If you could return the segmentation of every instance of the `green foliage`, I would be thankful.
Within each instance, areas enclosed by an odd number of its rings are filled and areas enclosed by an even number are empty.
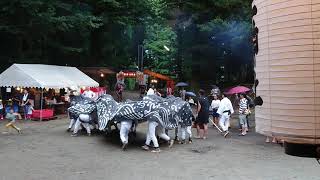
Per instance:
[[[192,0],[167,0],[170,4],[172,8],[177,7],[181,9],[186,12],[192,13],[194,18],[199,22],[203,22],[204,18],[203,15],[205,14],[213,17],[219,17],[223,19],[230,19],[228,18],[237,19],[244,19],[249,20],[251,15],[251,2],[253,1],[243,0],[196,0],[198,1]]]
[[[172,66],[176,52],[176,34],[172,29],[171,27],[164,25],[156,24],[152,24],[154,25],[148,25],[146,28],[146,36],[144,42],[144,46],[146,50],[147,54],[147,62],[148,67],[152,68],[154,71],[165,74],[170,74],[170,72],[172,73],[174,66]],[[165,49],[168,48],[170,49]]]
[[[180,10],[179,16],[181,20],[177,22],[178,39],[178,63],[180,71],[182,71],[180,79],[187,80],[191,78],[195,81],[201,81],[202,84],[214,84],[219,83],[220,77],[224,75],[226,80],[234,83],[247,82],[250,77],[251,71],[240,77],[240,69],[248,68],[245,71],[252,68],[253,57],[251,43],[251,2],[246,0],[186,0],[182,1],[178,0],[167,1],[171,8]],[[222,65],[225,69],[221,70]]]
[[[46,32],[66,31],[77,30],[89,30],[101,26],[101,18],[91,15],[89,11],[82,11],[78,5],[74,4],[67,4],[62,1],[54,0],[46,0],[48,1],[40,0],[2,0],[0,5],[2,7],[0,11],[1,15],[1,30],[5,30],[10,33],[27,33],[28,29],[36,30],[38,32]]]
[[[120,69],[124,69],[137,62],[137,46],[143,44],[145,49],[145,66],[157,72],[174,76],[178,74],[180,79],[214,81],[220,76],[216,68],[222,64],[226,65],[226,75],[235,81],[239,80],[241,75],[233,72],[233,67],[238,67],[244,69],[250,66],[252,54],[250,40],[251,2],[246,0],[116,0],[0,0],[0,59],[7,62],[1,65],[7,66],[14,62],[43,63],[80,66],[111,66]],[[170,51],[165,50],[164,45],[168,47]]]

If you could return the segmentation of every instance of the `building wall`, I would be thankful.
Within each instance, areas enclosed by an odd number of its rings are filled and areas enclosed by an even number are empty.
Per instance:
[[[260,81],[257,90],[257,96],[261,96],[264,102],[262,106],[256,108],[256,131],[265,135],[274,135],[282,137],[288,142],[303,143],[320,144],[320,129],[320,0],[254,0],[252,5],[257,7],[257,13],[253,18],[255,25],[259,30],[258,37],[259,50],[256,56],[256,78]]]

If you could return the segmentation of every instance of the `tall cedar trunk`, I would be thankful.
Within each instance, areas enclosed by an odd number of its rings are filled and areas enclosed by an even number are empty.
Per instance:
[[[96,28],[98,29],[94,29],[91,33],[90,48],[90,58],[91,56],[90,62],[95,65],[98,64],[102,57],[103,57],[102,52],[102,46],[101,41],[103,33],[102,32],[102,28]]]
[[[18,35],[17,38],[17,58],[19,59],[23,59],[24,58],[23,51],[23,39],[21,35]]]
[[[101,60],[103,57],[102,48],[103,50],[103,32],[104,26],[102,26],[98,28],[92,30],[90,34],[91,37],[90,42],[89,53],[90,51],[90,58],[89,62],[93,65],[97,65]],[[94,6],[93,15],[98,16],[100,16],[103,11],[95,4]]]
[[[180,29],[182,28],[178,28],[177,33],[177,45],[178,43],[177,55],[176,60],[177,64],[177,68],[176,73],[177,71],[179,81],[183,81],[184,80],[183,77],[182,59],[182,32],[184,32]]]

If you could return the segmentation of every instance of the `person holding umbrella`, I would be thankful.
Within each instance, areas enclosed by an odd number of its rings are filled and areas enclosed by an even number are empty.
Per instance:
[[[190,105],[191,106],[196,105],[193,98],[190,96],[188,98],[188,102]]]
[[[196,94],[190,91],[188,92],[186,92],[187,99],[186,100],[191,106],[196,105],[195,101],[194,101],[193,97],[196,97]]]
[[[186,97],[186,90],[183,88],[188,86],[188,84],[183,82],[180,82],[176,84],[176,87],[180,87],[181,89],[179,93],[181,98],[184,100],[187,100],[185,99]]]
[[[186,98],[186,91],[183,86],[180,91],[180,96],[184,101]]]
[[[247,116],[246,118],[247,114],[246,113],[248,109],[248,104],[247,100],[244,96],[244,94],[240,94],[239,111],[239,120],[241,127],[241,133],[238,135],[243,136],[245,136],[247,132],[248,128],[247,123]]]

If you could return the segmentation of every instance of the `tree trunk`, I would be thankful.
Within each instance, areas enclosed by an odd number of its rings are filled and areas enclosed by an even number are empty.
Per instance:
[[[181,53],[182,45],[182,35],[183,31],[179,28],[178,27],[177,34],[177,45],[178,43],[177,53],[176,60],[177,66],[176,73],[177,71],[179,81],[183,81],[183,73],[182,69],[183,71],[182,64],[182,51]]]
[[[101,40],[103,35],[102,30],[102,28],[96,28],[98,29],[94,29],[91,33],[90,48],[90,62],[93,64],[98,64],[100,60],[101,60],[103,55],[102,54],[102,44]]]
[[[90,34],[91,37],[90,42],[89,52],[90,56],[89,55],[90,61],[93,65],[97,65],[101,60],[103,57],[102,51],[103,45],[103,33],[104,25],[100,27],[92,30]],[[93,15],[98,16],[100,16],[102,12],[101,9],[99,9],[98,5],[94,4],[93,6],[94,10],[93,11]]]

